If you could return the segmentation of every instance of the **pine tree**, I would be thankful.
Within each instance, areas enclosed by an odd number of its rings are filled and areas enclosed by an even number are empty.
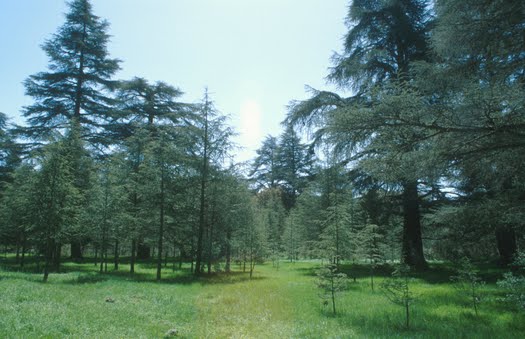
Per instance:
[[[331,263],[320,268],[317,273],[318,278],[317,283],[317,287],[321,289],[324,292],[320,295],[326,305],[330,299],[332,305],[333,315],[336,315],[336,298],[338,294],[348,288],[348,283],[346,273],[338,272],[337,264]]]
[[[355,227],[353,217],[348,208],[352,205],[351,197],[345,192],[343,193],[334,193],[330,194],[330,206],[323,212],[324,220],[321,224],[323,228],[319,245],[324,258],[328,258],[330,262],[339,267],[340,261],[349,257],[349,255],[356,243],[355,234],[352,234]]]
[[[359,242],[360,246],[359,251],[366,260],[368,260],[370,268],[370,277],[371,289],[374,290],[374,278],[375,270],[377,266],[383,259],[383,254],[381,250],[381,246],[383,241],[383,236],[380,232],[380,229],[378,225],[366,223],[359,233]]]
[[[381,284],[382,290],[389,301],[403,307],[405,312],[405,326],[408,330],[410,326],[410,309],[416,298],[416,297],[410,287],[412,279],[410,276],[410,267],[405,264],[400,264],[394,271],[391,277],[384,280]]]
[[[9,129],[8,124],[8,119],[6,115],[0,112],[0,198],[1,196],[5,185],[12,181],[12,175],[15,170],[21,163],[21,159],[22,147],[15,140],[12,130]]]
[[[255,183],[256,189],[260,190],[264,188],[276,188],[279,183],[278,168],[277,153],[278,151],[277,138],[270,135],[264,139],[260,148],[256,152],[257,155],[252,165],[252,168],[249,176]]]
[[[36,174],[35,170],[30,166],[26,165],[21,165],[11,175],[11,182],[5,185],[0,207],[0,238],[4,244],[15,245],[16,249],[16,261],[22,268],[24,265],[25,254],[30,248],[34,233],[34,216],[31,212],[33,208],[32,204],[35,184]]]
[[[198,108],[199,116],[196,120],[195,126],[198,130],[195,134],[197,136],[193,151],[195,156],[197,173],[199,173],[200,198],[199,209],[199,223],[197,231],[196,256],[196,265],[194,273],[198,275],[202,273],[202,267],[206,255],[208,267],[208,273],[211,273],[211,257],[213,242],[211,235],[213,234],[213,221],[209,219],[210,215],[208,192],[209,186],[214,177],[213,174],[218,173],[224,160],[228,157],[228,153],[232,147],[231,138],[233,131],[225,125],[226,117],[217,112],[206,88],[202,104]],[[207,255],[203,252],[206,248]]]
[[[283,198],[283,202],[286,209],[289,210],[294,207],[298,196],[305,188],[312,173],[312,169],[314,160],[313,153],[308,149],[307,145],[303,144],[294,129],[292,125],[287,125],[284,131],[278,141],[276,159],[276,169],[278,181],[284,193]]]
[[[164,156],[165,147],[161,147],[159,143],[166,137],[172,142],[179,145],[187,143],[188,129],[191,129],[192,116],[191,105],[176,101],[183,94],[179,89],[160,81],[153,84],[142,78],[135,78],[128,81],[121,82],[117,90],[118,108],[119,115],[112,127],[113,136],[125,141],[121,143],[129,153],[128,161],[131,173],[130,182],[128,186],[133,213],[131,213],[136,221],[133,233],[137,237],[132,239],[131,262],[130,270],[134,271],[135,258],[144,259],[149,259],[151,247],[145,240],[146,229],[144,224],[138,220],[151,217],[140,213],[142,205],[146,200],[139,192],[147,182],[141,176],[145,174],[141,167],[146,166],[144,162],[146,150],[156,146],[160,152],[154,155],[160,157]],[[165,164],[165,159],[159,159],[161,163]]]
[[[72,228],[78,221],[78,207],[81,196],[74,183],[74,178],[71,172],[71,157],[62,140],[47,146],[42,162],[41,169],[36,177],[32,207],[32,213],[34,214],[35,228],[43,248],[45,260],[44,273],[44,281],[47,281],[52,265],[58,272],[61,258],[61,248]]]
[[[110,79],[119,69],[119,60],[109,58],[107,48],[109,37],[107,31],[109,26],[108,22],[94,15],[91,4],[89,0],[73,0],[68,5],[69,10],[66,16],[65,22],[51,38],[45,41],[42,47],[49,59],[49,70],[32,75],[24,83],[27,94],[35,99],[35,103],[24,108],[24,115],[28,120],[29,127],[22,129],[26,135],[37,141],[47,141],[54,132],[66,129],[72,120],[76,120],[82,128],[82,139],[96,144],[107,143],[100,129],[106,124],[108,114],[112,109],[113,100],[107,95],[107,90],[113,88],[116,83]]]

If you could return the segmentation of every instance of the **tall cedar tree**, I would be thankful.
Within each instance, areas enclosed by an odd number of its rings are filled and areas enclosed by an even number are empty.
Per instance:
[[[42,47],[49,59],[48,71],[32,75],[24,82],[26,94],[34,98],[35,103],[24,108],[23,114],[27,119],[29,127],[21,127],[20,131],[27,137],[37,142],[49,141],[53,132],[67,130],[68,126],[78,125],[80,129],[80,137],[91,144],[98,145],[109,143],[103,130],[107,123],[107,117],[112,108],[113,101],[106,93],[116,83],[110,79],[119,69],[119,60],[108,58],[107,46],[109,36],[107,32],[109,24],[93,14],[91,3],[87,0],[74,0],[68,3],[69,11],[66,15],[66,21],[50,39],[45,41]],[[73,239],[71,246],[71,253],[74,260],[82,257],[80,239]],[[73,171],[78,183],[87,177]],[[70,164],[74,166],[82,160],[78,159]],[[83,191],[86,187],[79,186]]]
[[[413,138],[417,138],[411,130],[401,131],[390,129],[383,135],[383,131],[388,125],[388,121],[366,112],[366,108],[374,105],[379,97],[375,96],[376,90],[391,83],[407,83],[410,79],[410,62],[426,59],[428,53],[427,38],[431,19],[428,13],[428,2],[420,0],[401,0],[381,1],[355,0],[351,4],[347,22],[350,29],[345,38],[344,54],[336,54],[333,59],[335,65],[327,78],[342,88],[351,90],[356,94],[348,98],[344,98],[334,93],[314,91],[313,97],[307,101],[292,103],[288,121],[295,124],[305,124],[311,127],[319,127],[314,140],[325,140],[336,145],[337,150],[349,155],[346,161],[378,159],[384,145],[397,146],[397,152],[410,152],[414,150]],[[421,229],[420,204],[418,192],[418,176],[399,167],[391,179],[402,191],[401,196],[404,220],[402,260],[412,266],[422,269],[427,267],[423,252]],[[381,160],[373,163],[381,167]]]
[[[439,161],[440,175],[449,175],[442,181],[454,186],[461,199],[454,199],[456,211],[454,220],[457,225],[446,237],[456,237],[469,233],[468,228],[476,229],[476,236],[472,238],[476,252],[488,246],[478,246],[482,236],[495,238],[502,265],[510,263],[517,249],[523,222],[518,216],[524,211],[523,168],[525,164],[523,134],[525,119],[524,109],[525,55],[525,3],[521,1],[485,1],[467,0],[463,1],[441,0],[434,3],[438,19],[432,34],[433,58],[429,63],[419,62],[414,65],[410,86],[397,86],[395,91],[383,92],[378,109],[391,126],[395,126],[398,130],[417,131],[426,137],[428,149],[422,149],[417,166],[422,168],[434,158]],[[463,240],[460,248],[452,241],[447,245],[464,253],[469,253],[467,241]],[[450,209],[441,214],[451,216]],[[448,222],[442,219],[439,223],[444,224]]]
[[[525,2],[517,0],[475,1],[469,0],[458,2],[447,0],[436,1],[436,10],[439,16],[439,22],[434,39],[437,54],[441,62],[422,82],[430,76],[438,81],[428,85],[429,95],[440,98],[437,110],[444,112],[431,128],[442,130],[441,151],[457,166],[456,170],[461,173],[462,190],[479,210],[484,212],[476,222],[489,224],[487,228],[494,233],[501,264],[510,264],[517,252],[519,239],[523,233],[523,219],[517,216],[524,213],[525,191],[522,183],[525,179],[522,168],[525,164],[525,146],[523,130],[525,123],[525,24]]]
[[[115,82],[110,79],[119,69],[119,60],[108,58],[107,44],[110,37],[107,32],[109,24],[93,14],[91,5],[89,0],[74,0],[68,3],[69,11],[66,15],[66,21],[51,38],[45,41],[42,47],[49,59],[49,70],[32,75],[24,82],[26,94],[34,98],[35,103],[24,108],[24,114],[30,127],[22,128],[25,135],[35,140],[47,141],[52,131],[66,128],[73,119],[77,120],[82,127],[82,139],[98,144],[107,142],[101,133],[100,127],[104,127],[107,116],[113,102],[111,98],[106,95],[106,91],[114,86]]]
[[[145,241],[145,230],[143,224],[137,221],[141,218],[139,211],[146,202],[140,192],[142,187],[147,184],[140,170],[144,165],[146,149],[156,148],[158,152],[152,156],[162,164],[160,187],[160,211],[162,215],[159,220],[160,231],[164,229],[164,200],[166,177],[164,153],[165,149],[165,137],[169,137],[174,142],[178,142],[185,133],[181,133],[181,126],[189,126],[191,122],[191,106],[175,100],[184,94],[179,89],[160,81],[151,84],[145,79],[136,77],[131,80],[121,82],[117,92],[118,105],[120,114],[119,118],[113,126],[112,132],[124,140],[125,147],[129,153],[128,159],[131,171],[129,190],[130,194],[132,219],[135,219],[131,248],[131,262],[130,271],[134,271],[135,259],[149,259],[151,248]],[[162,236],[157,241],[158,245],[162,243]],[[177,141],[173,140],[177,134]],[[159,249],[159,256],[163,250]],[[158,275],[160,279],[160,267]]]

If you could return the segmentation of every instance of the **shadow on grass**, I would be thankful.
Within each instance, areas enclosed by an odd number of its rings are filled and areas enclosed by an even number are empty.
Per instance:
[[[431,263],[428,269],[423,271],[416,271],[411,274],[411,277],[418,279],[429,284],[442,284],[451,282],[451,277],[457,274],[456,269],[452,263]],[[371,270],[369,265],[360,263],[352,264],[340,264],[340,271],[346,274],[351,279],[357,279],[370,278]],[[479,264],[478,267],[480,278],[487,283],[494,284],[503,277],[503,273],[507,270],[488,264]],[[395,268],[394,265],[387,264],[377,265],[373,272],[374,277],[390,277]],[[317,266],[296,268],[295,270],[300,273],[307,276],[315,277],[317,269],[322,265],[320,264]]]
[[[113,270],[109,267],[108,272],[99,272],[99,266],[95,266],[90,263],[79,264],[74,262],[69,261],[61,264],[60,272],[50,272],[50,279],[54,276],[64,276],[64,278],[56,282],[60,284],[80,285],[85,284],[94,284],[109,281],[122,281],[140,283],[156,283],[156,271],[152,269],[147,268],[151,266],[143,263],[137,264],[135,273],[131,273],[127,270]],[[250,279],[249,272],[233,271],[228,273],[224,272],[214,272],[210,274],[203,274],[197,277],[193,275],[189,268],[173,270],[170,268],[164,268],[162,272],[162,279],[157,283],[166,284],[177,284],[186,285],[195,284],[206,285],[243,283],[243,282],[263,280],[267,278],[259,275],[257,271]],[[1,269],[9,274],[2,275],[0,270],[0,279],[21,279],[32,282],[42,282],[42,268],[28,266],[23,269],[17,266],[3,265]],[[65,276],[67,274],[73,274],[71,278]]]
[[[371,273],[370,266],[365,264],[341,264],[339,267],[339,271],[346,274],[351,279],[355,278],[358,279],[365,278],[369,278]],[[386,277],[391,276],[393,269],[390,265],[378,265],[374,270],[374,277]],[[320,265],[306,268],[296,268],[295,270],[306,276],[317,277],[317,270],[321,267],[321,263]]]

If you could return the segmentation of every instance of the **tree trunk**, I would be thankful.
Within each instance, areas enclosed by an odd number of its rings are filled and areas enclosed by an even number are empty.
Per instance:
[[[18,264],[19,264],[20,258],[20,243],[19,236],[16,242],[16,250],[15,263]]]
[[[228,230],[226,234],[226,242],[227,240],[226,247],[226,254],[225,252],[226,258],[225,271],[226,273],[230,273],[231,271],[231,229],[228,228]]]
[[[203,248],[203,242],[204,230],[206,226],[206,208],[205,203],[206,183],[208,179],[208,142],[209,144],[208,135],[208,94],[206,89],[205,97],[204,118],[203,152],[201,177],[200,200],[199,226],[198,230],[197,243],[196,260],[195,275],[201,274],[201,268]]]
[[[151,249],[149,245],[143,243],[143,240],[138,242],[137,247],[136,255],[136,259],[145,260],[149,260],[151,257]]]
[[[165,200],[164,191],[164,166],[162,165],[160,188],[160,212],[159,229],[158,246],[157,269],[156,280],[159,281],[161,280],[162,261],[162,257],[164,229],[164,198]]]
[[[495,233],[497,245],[498,250],[500,258],[500,263],[502,266],[506,266],[512,263],[516,254],[517,250],[517,244],[515,230],[508,226],[501,226],[496,229]]]
[[[20,267],[23,268],[25,263],[25,255],[27,248],[27,242],[25,234],[23,234],[22,237],[22,247],[21,254]]]
[[[79,262],[83,259],[81,242],[76,240],[74,241],[72,241],[70,245],[71,247],[71,257],[69,258],[75,262]]]
[[[210,275],[211,273],[212,256],[213,244],[213,218],[212,220],[208,226],[209,231],[207,251],[207,274]]]
[[[336,315],[336,311],[335,296],[334,278],[332,275],[331,280],[331,294],[333,310],[333,314]]]
[[[103,273],[105,257],[105,253],[106,249],[103,247],[102,246],[100,253],[100,262],[99,273]]]
[[[132,239],[131,249],[130,268],[130,273],[134,273],[135,272],[135,268],[136,250],[137,245],[136,247],[137,242],[136,239]]]
[[[49,272],[54,250],[54,242],[53,240],[49,238],[49,234],[46,242],[45,255],[44,272],[43,281],[46,282],[48,281]]]
[[[250,267],[249,278],[252,279],[254,269],[255,265],[255,260],[252,255],[250,259]]]
[[[403,183],[403,192],[402,196],[403,202],[403,213],[404,219],[402,245],[402,256],[401,261],[417,270],[423,270],[429,267],[424,257],[420,218],[419,201],[417,186],[417,182],[409,182],[407,183]]]
[[[114,253],[114,270],[117,271],[119,270],[119,254],[120,250],[119,246],[119,242],[118,238],[115,242]]]
[[[181,269],[182,268],[183,258],[186,256],[183,250],[181,248],[179,251],[179,269]],[[192,260],[193,262],[193,257]]]
[[[108,271],[108,253],[107,248],[104,252],[105,255],[104,260],[104,272],[107,273]]]
[[[55,246],[53,258],[53,265],[56,272],[59,273],[60,271],[60,265],[61,257],[62,245],[59,243],[55,245]]]
[[[409,310],[409,303],[405,303],[406,322],[406,327],[408,330],[410,322],[409,319],[410,321]]]

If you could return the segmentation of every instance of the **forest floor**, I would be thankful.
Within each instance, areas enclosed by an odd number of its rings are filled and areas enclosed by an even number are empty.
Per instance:
[[[155,282],[155,265],[140,264],[134,276],[126,272],[129,266],[122,265],[120,270],[100,275],[92,263],[78,264],[66,263],[61,274],[51,274],[47,283],[42,283],[42,274],[16,271],[7,259],[0,262],[0,338],[6,338],[161,338],[171,329],[176,329],[180,338],[514,338],[525,338],[525,316],[512,310],[500,300],[504,293],[494,284],[502,272],[488,268],[481,268],[482,277],[488,282],[482,289],[483,297],[477,317],[469,306],[467,297],[450,283],[451,272],[443,265],[434,265],[431,270],[415,277],[410,286],[417,296],[411,311],[411,329],[404,329],[404,309],[388,301],[378,285],[389,274],[388,269],[378,271],[375,281],[376,290],[371,289],[368,268],[361,266],[344,268],[357,280],[350,279],[349,289],[337,297],[337,316],[332,315],[331,308],[320,302],[315,273],[320,262],[282,262],[276,270],[271,263],[256,266],[252,280],[248,273],[236,272],[194,279],[186,265],[180,270],[165,269],[161,283]]]

